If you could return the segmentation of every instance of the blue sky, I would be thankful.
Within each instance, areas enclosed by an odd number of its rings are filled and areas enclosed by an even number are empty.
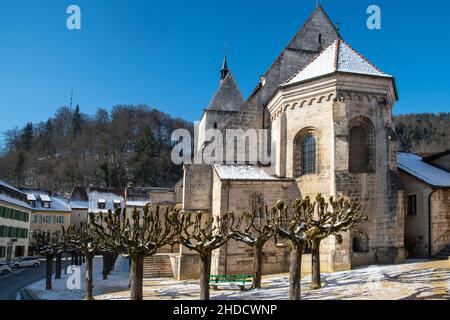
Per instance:
[[[138,0],[1,0],[0,5],[0,132],[15,126],[22,126],[28,121],[38,122],[48,119],[58,107],[69,104],[70,91],[74,90],[74,104],[79,104],[83,112],[93,114],[98,107],[110,109],[113,105],[144,103],[168,113],[189,120],[197,120],[217,89],[224,44],[229,46],[229,65],[245,97],[252,91],[258,80],[315,8],[315,0],[285,0],[281,1],[245,0],[184,0],[162,1]],[[449,57],[450,45],[447,25],[450,18],[450,2],[445,0],[430,1],[378,0],[321,0],[322,4],[334,22],[340,22],[343,38],[385,72],[396,75],[400,98],[394,113],[450,112],[450,66]],[[72,4],[80,5],[82,12],[82,31],[69,31],[66,27],[66,8]],[[366,28],[366,8],[372,4],[380,5],[382,12],[382,31],[371,31]]]

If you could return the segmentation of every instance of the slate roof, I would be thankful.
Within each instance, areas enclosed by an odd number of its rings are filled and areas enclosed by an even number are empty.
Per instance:
[[[369,75],[392,78],[392,76],[384,73],[360,54],[356,51],[343,40],[339,38],[319,54],[308,64],[289,80],[283,84],[283,86],[290,85],[338,72]]]
[[[398,153],[398,168],[422,181],[434,187],[446,188],[450,187],[450,173],[447,172],[425,162],[422,157],[409,153]]]
[[[244,103],[243,97],[238,87],[232,74],[228,71],[224,79],[220,80],[220,84],[218,89],[215,95],[206,110],[209,111],[227,111],[236,112],[240,110]]]

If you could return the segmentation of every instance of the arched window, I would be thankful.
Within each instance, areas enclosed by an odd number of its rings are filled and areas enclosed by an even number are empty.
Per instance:
[[[316,141],[315,137],[311,134],[310,134],[303,138],[301,150],[302,161],[302,165],[301,169],[302,175],[314,174],[317,172],[316,161]]]
[[[299,132],[299,133],[294,140],[293,159],[293,176],[298,177],[306,175],[317,174],[319,166],[318,163],[318,130],[314,128],[306,128]]]
[[[352,173],[367,173],[373,171],[374,154],[373,147],[373,139],[371,127],[369,123],[365,123],[361,121],[353,126],[350,130],[349,135],[349,171]]]

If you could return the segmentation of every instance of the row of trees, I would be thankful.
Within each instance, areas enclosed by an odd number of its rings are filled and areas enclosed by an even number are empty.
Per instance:
[[[327,201],[319,194],[314,202],[310,198],[298,199],[290,207],[279,201],[271,211],[266,207],[264,212],[245,213],[238,219],[231,213],[206,218],[204,214],[165,210],[162,213],[159,207],[153,210],[147,206],[141,213],[136,210],[129,217],[125,210],[110,211],[105,215],[101,214],[97,223],[92,213],[89,218],[90,224],[77,229],[71,226],[69,230],[63,230],[61,239],[47,235],[43,238],[35,237],[41,253],[51,257],[61,251],[61,244],[83,254],[87,258],[85,299],[93,299],[92,266],[94,254],[98,252],[110,254],[114,253],[130,258],[131,263],[130,276],[131,300],[143,300],[143,273],[144,257],[156,254],[160,248],[178,243],[199,253],[200,267],[200,299],[209,300],[209,281],[212,252],[222,246],[231,239],[245,243],[254,248],[254,273],[253,288],[261,288],[264,246],[272,239],[278,248],[290,248],[290,300],[300,300],[301,263],[303,250],[306,243],[312,243],[312,287],[316,289],[321,287],[320,268],[320,242],[331,236],[335,236],[338,242],[342,242],[342,233],[355,228],[356,224],[365,219],[361,211],[358,201],[332,198]],[[47,273],[51,280],[51,269]]]

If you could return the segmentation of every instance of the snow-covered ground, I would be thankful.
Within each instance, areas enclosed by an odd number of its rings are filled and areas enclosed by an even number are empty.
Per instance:
[[[389,300],[412,299],[450,299],[450,261],[436,261],[432,262],[416,261],[410,261],[406,264],[391,266],[376,266],[349,271],[322,275],[323,283],[323,288],[318,290],[309,289],[311,277],[306,275],[302,280],[302,299],[307,300]],[[287,274],[263,277],[263,289],[246,291],[230,290],[211,291],[211,299],[216,300],[286,300],[288,296],[288,288],[289,278]],[[188,281],[178,282],[168,279],[145,280],[144,295],[145,299],[152,300],[194,300],[199,299],[199,286],[198,281]],[[129,292],[116,292],[118,293],[102,295],[99,299],[125,299],[129,296]]]
[[[85,276],[86,266],[84,263],[80,268],[80,288],[70,289],[67,287],[76,287],[76,273],[64,275],[64,270],[62,275],[62,279],[58,280],[52,279],[52,285],[53,289],[48,291],[45,290],[45,278],[27,287],[27,290],[32,292],[41,299],[46,300],[80,300],[84,299],[85,285]],[[95,258],[93,268],[93,292],[94,296],[112,292],[117,292],[125,290],[128,290],[129,280],[129,265],[128,259],[118,257],[115,268],[108,277],[108,280],[103,280],[102,271],[102,258]]]
[[[311,276],[305,276],[302,280],[302,299],[307,300],[365,300],[434,299],[450,299],[450,261],[410,261],[402,265],[386,266],[376,266],[349,271],[322,275],[323,288],[318,290],[309,290]],[[211,298],[217,300],[285,300],[288,296],[288,274],[283,274],[263,277],[263,289],[246,291],[234,290],[227,290],[211,291]],[[171,279],[153,279],[144,281],[144,299],[151,300],[199,300],[199,286],[198,281],[186,281],[178,282]],[[128,300],[130,295],[128,287],[128,260],[119,258],[116,269],[109,277],[107,281],[102,281],[101,270],[101,261],[95,263],[94,294],[98,300]],[[84,283],[81,290],[72,291],[67,289],[65,280],[54,281],[54,290],[47,292],[43,289],[45,285],[44,280],[29,287],[42,299],[61,299],[78,300],[83,298]]]

